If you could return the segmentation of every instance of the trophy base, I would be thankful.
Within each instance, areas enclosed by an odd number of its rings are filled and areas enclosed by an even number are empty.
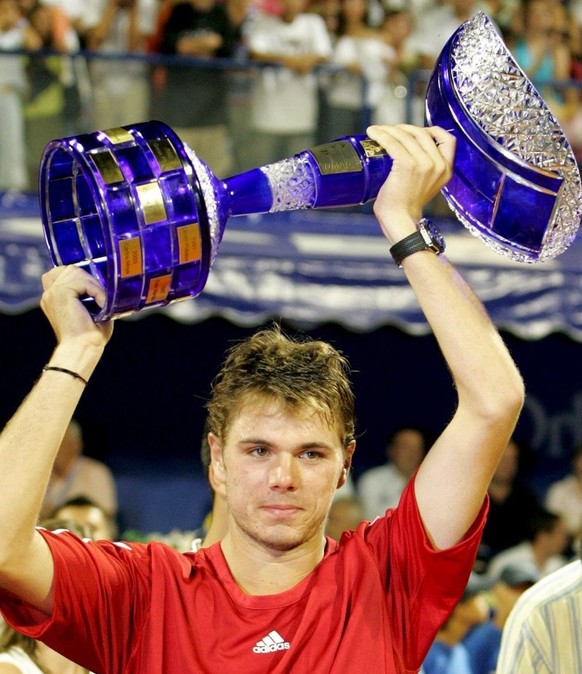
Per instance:
[[[41,208],[46,237],[52,261],[56,265],[74,264],[85,269],[102,283],[107,293],[107,303],[101,310],[89,297],[86,304],[97,322],[135,312],[145,307],[157,306],[196,296],[205,286],[213,256],[213,243],[221,234],[209,170],[180,140],[168,126],[159,122],[146,122],[51,142],[43,155],[40,186]],[[214,205],[207,211],[207,203]]]

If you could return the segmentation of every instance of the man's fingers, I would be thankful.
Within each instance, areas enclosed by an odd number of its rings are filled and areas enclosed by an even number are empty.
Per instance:
[[[58,286],[65,287],[79,296],[88,295],[94,298],[101,308],[106,303],[106,291],[98,281],[87,272],[73,265],[58,266],[45,273],[42,277],[42,284],[45,291],[51,289],[55,290]]]

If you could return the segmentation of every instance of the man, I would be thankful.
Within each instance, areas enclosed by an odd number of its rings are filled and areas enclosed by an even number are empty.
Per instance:
[[[226,5],[215,0],[185,0],[174,5],[162,30],[160,51],[164,54],[184,58],[199,59],[198,63],[179,62],[168,66],[166,72],[166,81],[161,93],[160,112],[165,122],[171,125],[181,139],[204,160],[218,177],[227,177],[234,166],[228,131],[228,85],[225,71],[214,64],[215,58],[231,58],[234,54],[236,39],[236,28],[231,21]]]
[[[540,580],[517,600],[503,631],[496,674],[520,674],[525,671],[529,674],[568,674],[582,671],[582,652],[580,646],[580,627],[582,620],[582,566],[580,561],[576,560]]]
[[[264,165],[295,154],[314,144],[318,117],[318,85],[317,66],[326,62],[332,53],[332,42],[323,17],[307,10],[308,0],[282,0],[280,15],[260,11],[250,23],[247,38],[249,55],[253,60],[265,64],[256,74],[251,92],[251,124],[253,131],[253,153],[255,165]]]
[[[524,541],[501,552],[490,560],[487,570],[488,575],[494,578],[498,577],[506,566],[513,565],[519,565],[523,567],[533,567],[539,574],[541,578],[546,576],[565,565],[568,561],[565,555],[569,542],[565,525],[562,518],[558,515],[541,508],[532,518],[528,535]]]
[[[362,501],[366,518],[372,520],[377,516],[381,515],[389,508],[396,506],[405,487],[415,471],[419,466],[426,453],[426,443],[424,435],[420,429],[409,427],[399,429],[393,433],[386,447],[386,463],[369,469],[362,474],[358,481],[358,493]]]
[[[260,672],[406,672],[418,669],[439,628],[463,594],[474,560],[485,516],[487,485],[518,418],[524,395],[522,378],[480,303],[443,255],[434,254],[443,247],[434,231],[434,248],[427,246],[417,229],[424,205],[450,179],[456,141],[445,129],[404,126],[368,128],[369,136],[389,153],[394,165],[373,206],[379,223],[424,310],[454,378],[459,403],[447,427],[434,444],[402,498],[398,508],[342,538],[339,544],[324,538],[325,522],[336,488],[345,482],[355,447],[354,403],[346,358],[325,342],[294,342],[275,330],[264,330],[232,350],[215,381],[208,405],[209,440],[216,490],[228,500],[228,528],[220,542],[197,553],[182,554],[160,543],[121,545],[104,542],[85,543],[74,536],[35,530],[37,511],[61,437],[112,332],[112,323],[95,324],[78,297],[87,293],[103,304],[106,293],[93,278],[73,266],[52,270],[42,278],[45,289],[41,302],[59,341],[46,370],[0,437],[0,602],[6,620],[92,670],[115,673]]]
[[[66,501],[53,511],[51,519],[56,520],[75,522],[88,531],[87,536],[95,540],[115,540],[117,533],[117,528],[115,520],[100,506],[89,498],[83,495],[79,495]],[[56,528],[54,527],[49,527],[45,525],[45,528]]]
[[[509,615],[516,602],[522,594],[539,580],[539,575],[534,568],[518,565],[510,565],[504,568],[500,576],[494,583],[488,594],[488,602],[491,615],[489,619],[472,630],[464,640],[464,646],[469,655],[472,674],[491,674],[496,671],[499,652],[503,630]]]
[[[115,518],[117,514],[117,488],[114,475],[109,467],[104,463],[83,454],[84,446],[82,428],[76,420],[72,419],[68,426],[61,443],[53,465],[51,475],[41,507],[41,518],[53,516],[55,509],[70,499],[77,496],[84,496],[92,500],[107,513],[109,517]]]

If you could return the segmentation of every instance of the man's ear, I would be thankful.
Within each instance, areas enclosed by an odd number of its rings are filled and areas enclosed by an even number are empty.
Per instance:
[[[222,445],[219,439],[212,433],[208,433],[208,442],[210,450],[211,460],[208,473],[208,479],[213,490],[218,493],[223,493],[226,478],[223,455]]]
[[[352,459],[356,444],[354,439],[344,450],[344,464],[338,481],[337,488],[339,489],[346,483],[352,463]]]

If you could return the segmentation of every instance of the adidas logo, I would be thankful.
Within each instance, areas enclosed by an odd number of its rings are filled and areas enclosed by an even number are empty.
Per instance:
[[[261,653],[269,653],[277,651],[286,650],[290,648],[290,644],[282,638],[278,632],[273,630],[253,647],[253,652],[258,654]]]

